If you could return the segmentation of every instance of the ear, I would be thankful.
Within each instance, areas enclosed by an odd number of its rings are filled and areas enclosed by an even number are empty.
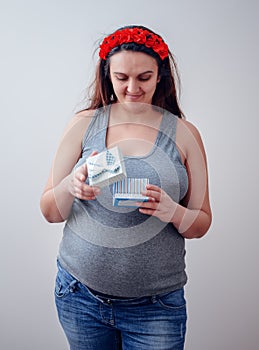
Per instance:
[[[161,79],[161,78],[160,74],[157,79],[157,83],[159,83]]]

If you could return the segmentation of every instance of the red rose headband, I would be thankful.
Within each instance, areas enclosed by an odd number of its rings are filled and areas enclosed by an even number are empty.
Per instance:
[[[151,49],[159,55],[162,61],[168,56],[168,47],[161,37],[145,29],[137,28],[124,28],[126,29],[119,30],[105,38],[100,46],[99,55],[101,59],[105,60],[112,49],[116,47],[125,43],[134,43],[146,46],[146,47]]]

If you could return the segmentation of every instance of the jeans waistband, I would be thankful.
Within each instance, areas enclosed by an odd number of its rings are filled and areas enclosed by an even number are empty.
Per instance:
[[[111,295],[100,292],[93,289],[85,285],[90,292],[95,296],[100,297],[107,299],[124,300],[132,300],[137,299],[139,298],[129,297],[124,297]]]

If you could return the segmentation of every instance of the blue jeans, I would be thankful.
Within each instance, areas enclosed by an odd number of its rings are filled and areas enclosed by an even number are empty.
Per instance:
[[[109,298],[103,295],[99,295],[88,288],[77,280],[58,264],[58,271],[56,279],[55,292],[55,298],[59,319],[70,345],[71,350],[161,350],[183,350],[186,330],[186,308],[183,288],[176,291],[148,297],[134,298],[129,299],[123,298]]]

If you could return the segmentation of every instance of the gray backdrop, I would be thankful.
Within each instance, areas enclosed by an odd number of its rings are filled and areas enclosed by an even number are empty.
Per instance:
[[[0,306],[0,348],[6,350],[24,350],[69,349],[58,322],[54,305],[53,288],[56,269],[55,263],[57,250],[62,234],[63,224],[47,224],[39,211],[39,201],[60,136],[66,124],[78,107],[93,73],[95,41],[119,26],[127,24],[144,24],[162,34],[176,56],[182,79],[182,105],[188,119],[198,127],[202,135],[208,156],[211,200],[214,217],[210,231],[203,239],[187,241],[187,261],[189,280],[186,290],[189,313],[186,350],[257,350],[259,341],[258,285],[258,180],[258,146],[256,142],[258,126],[258,66],[259,58],[258,41],[259,23],[258,19],[259,7],[257,1],[248,0],[146,1],[132,0],[124,3],[119,0],[102,1],[64,0],[16,0],[0,1],[0,17],[1,53],[0,57],[1,115],[1,243],[0,266],[1,271]]]

